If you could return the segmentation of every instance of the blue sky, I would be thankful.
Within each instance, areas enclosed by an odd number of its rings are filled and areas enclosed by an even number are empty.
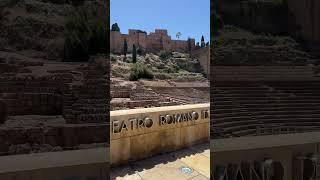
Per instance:
[[[110,19],[111,24],[118,22],[121,32],[127,34],[129,29],[140,29],[149,32],[157,28],[160,29],[167,29],[173,40],[176,39],[176,33],[180,31],[182,35],[179,39],[187,39],[188,37],[195,38],[196,42],[200,42],[201,36],[204,35],[206,41],[208,41],[210,36],[210,0],[110,0]]]

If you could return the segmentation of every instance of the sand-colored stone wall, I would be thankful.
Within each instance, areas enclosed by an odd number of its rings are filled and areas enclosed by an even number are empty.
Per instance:
[[[114,31],[110,31],[110,51],[113,52],[122,52],[123,44],[124,39],[121,33],[119,32]],[[128,47],[130,47],[129,44]]]
[[[22,78],[9,79],[11,78],[0,78],[0,97],[6,105],[8,110],[8,115],[20,115],[37,114],[41,115],[52,114],[61,114],[61,109],[63,98],[62,91],[67,88],[66,84],[69,83],[69,79],[62,79],[55,77],[53,77],[58,79],[50,79],[50,77],[35,79],[37,78],[20,77]]]
[[[210,71],[210,47],[204,47],[206,48],[201,48],[193,51],[192,54],[192,56],[198,59],[200,63],[200,64],[204,71],[207,76],[208,77],[209,77]]]
[[[71,92],[64,94],[63,115],[67,122],[72,124],[85,123],[101,123],[108,122],[109,113],[108,104],[108,100],[110,95],[108,90],[109,84],[107,79],[104,75],[107,68],[102,70],[99,64],[93,63],[88,63],[88,66],[84,68],[84,78],[81,84],[74,84],[70,86]]]
[[[40,76],[35,73],[23,73],[14,76],[10,74],[7,76],[1,73],[0,80],[0,99],[5,105],[9,116],[20,115],[63,115],[67,122],[72,124],[106,122],[109,116],[108,111],[109,86],[108,79],[110,79],[105,76],[107,68],[101,68],[100,64],[96,62],[90,62],[81,67],[77,67],[68,66],[68,64],[60,64],[65,67],[65,70],[45,70],[44,65],[40,63],[24,63],[16,64],[18,69],[25,66],[31,68],[28,66],[43,65],[38,68],[42,71]],[[73,76],[74,72],[76,72],[77,76]]]
[[[121,32],[117,32],[113,31],[110,32],[110,51],[113,53],[123,53],[124,40],[126,40],[128,45],[128,52],[131,52],[133,44],[134,44],[143,51],[148,52],[156,53],[162,50],[164,50],[168,52],[172,51],[183,52],[188,52],[189,47],[188,46],[189,41],[185,40],[172,40],[171,37],[167,34],[167,30],[156,29],[155,31],[148,34],[135,30],[130,29],[128,34],[121,34]],[[191,48],[195,50],[195,39],[190,39]]]
[[[47,144],[53,146],[59,146],[65,148],[73,148],[81,144],[102,143],[109,142],[107,141],[108,137],[104,134],[106,134],[108,126],[107,124],[81,124],[77,125],[60,125],[49,127],[39,127],[17,128],[10,128],[0,127],[0,155],[4,155],[8,153],[11,145],[16,145],[28,143],[33,144]]]
[[[284,135],[275,135],[252,137],[229,138],[217,140],[211,140],[210,157],[211,157],[210,164],[212,174],[216,169],[218,167],[226,167],[231,164],[238,166],[239,165],[251,162],[261,162],[267,159],[271,159],[275,162],[281,163],[283,170],[283,180],[302,180],[303,168],[301,170],[301,164],[304,158],[310,156],[310,154],[319,154],[319,148],[320,144],[318,131],[311,133],[290,134]],[[244,166],[242,166],[242,172],[246,172]],[[278,167],[277,172],[281,171]]]
[[[59,180],[68,179],[87,180],[91,179],[98,180],[109,180],[109,159],[108,155],[109,149],[107,148],[97,148],[95,149],[77,150],[73,151],[57,152],[35,154],[25,155],[20,155],[8,156],[0,157],[1,164],[0,165],[0,179],[3,180]]]
[[[110,160],[112,165],[116,165],[149,157],[160,153],[164,153],[177,150],[197,143],[204,142],[209,140],[209,104],[196,104],[192,105],[173,106],[150,108],[115,111],[111,111],[110,142]]]

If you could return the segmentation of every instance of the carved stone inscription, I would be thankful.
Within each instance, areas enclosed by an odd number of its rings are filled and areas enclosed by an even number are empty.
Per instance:
[[[128,131],[135,131],[139,129],[148,128],[152,128],[157,125],[160,126],[164,126],[186,122],[191,121],[193,122],[208,119],[210,113],[208,109],[204,110],[198,111],[190,111],[179,113],[166,113],[159,115],[159,119],[153,119],[150,117],[146,116],[141,118],[142,117],[136,118],[130,118],[126,120],[112,120],[112,131],[114,134],[123,132]]]

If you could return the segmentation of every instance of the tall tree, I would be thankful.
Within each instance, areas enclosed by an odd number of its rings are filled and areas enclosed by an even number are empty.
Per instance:
[[[201,41],[201,47],[205,47],[205,43],[204,36],[202,34]]]
[[[125,58],[127,53],[128,47],[127,41],[125,38],[124,40],[123,51]]]
[[[120,32],[120,29],[117,23],[113,23],[115,24],[112,24],[111,31],[116,31]]]
[[[133,44],[132,58],[133,63],[136,63],[137,59],[137,50],[135,44]]]
[[[188,38],[188,49],[190,56],[192,52],[192,44],[190,43],[192,43],[190,38]]]

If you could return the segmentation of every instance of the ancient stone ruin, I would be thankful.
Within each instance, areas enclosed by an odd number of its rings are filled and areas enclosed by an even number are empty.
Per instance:
[[[130,109],[139,108],[157,107],[166,106],[180,105],[202,103],[207,103],[209,100],[209,86],[204,82],[192,83],[180,82],[174,82],[168,83],[160,81],[150,81],[130,82],[112,77],[110,91],[111,95],[110,110]]]
[[[108,79],[107,66],[98,62],[99,57],[95,57],[93,61],[84,63],[60,63],[56,62],[52,63],[17,61],[10,62],[6,61],[2,62],[5,68],[1,69],[0,78],[0,104],[1,108],[0,127],[0,155],[63,150],[68,149],[75,149],[101,146],[105,146],[108,139],[109,99]]]
[[[211,137],[216,139],[223,138],[247,136],[255,136],[297,133],[319,131],[320,128],[318,120],[320,116],[319,111],[319,105],[320,101],[319,94],[319,76],[316,71],[316,67],[308,66],[213,66],[210,69],[216,73],[211,77],[214,83],[211,87],[211,96],[213,101],[212,105],[216,108],[211,109]]]

